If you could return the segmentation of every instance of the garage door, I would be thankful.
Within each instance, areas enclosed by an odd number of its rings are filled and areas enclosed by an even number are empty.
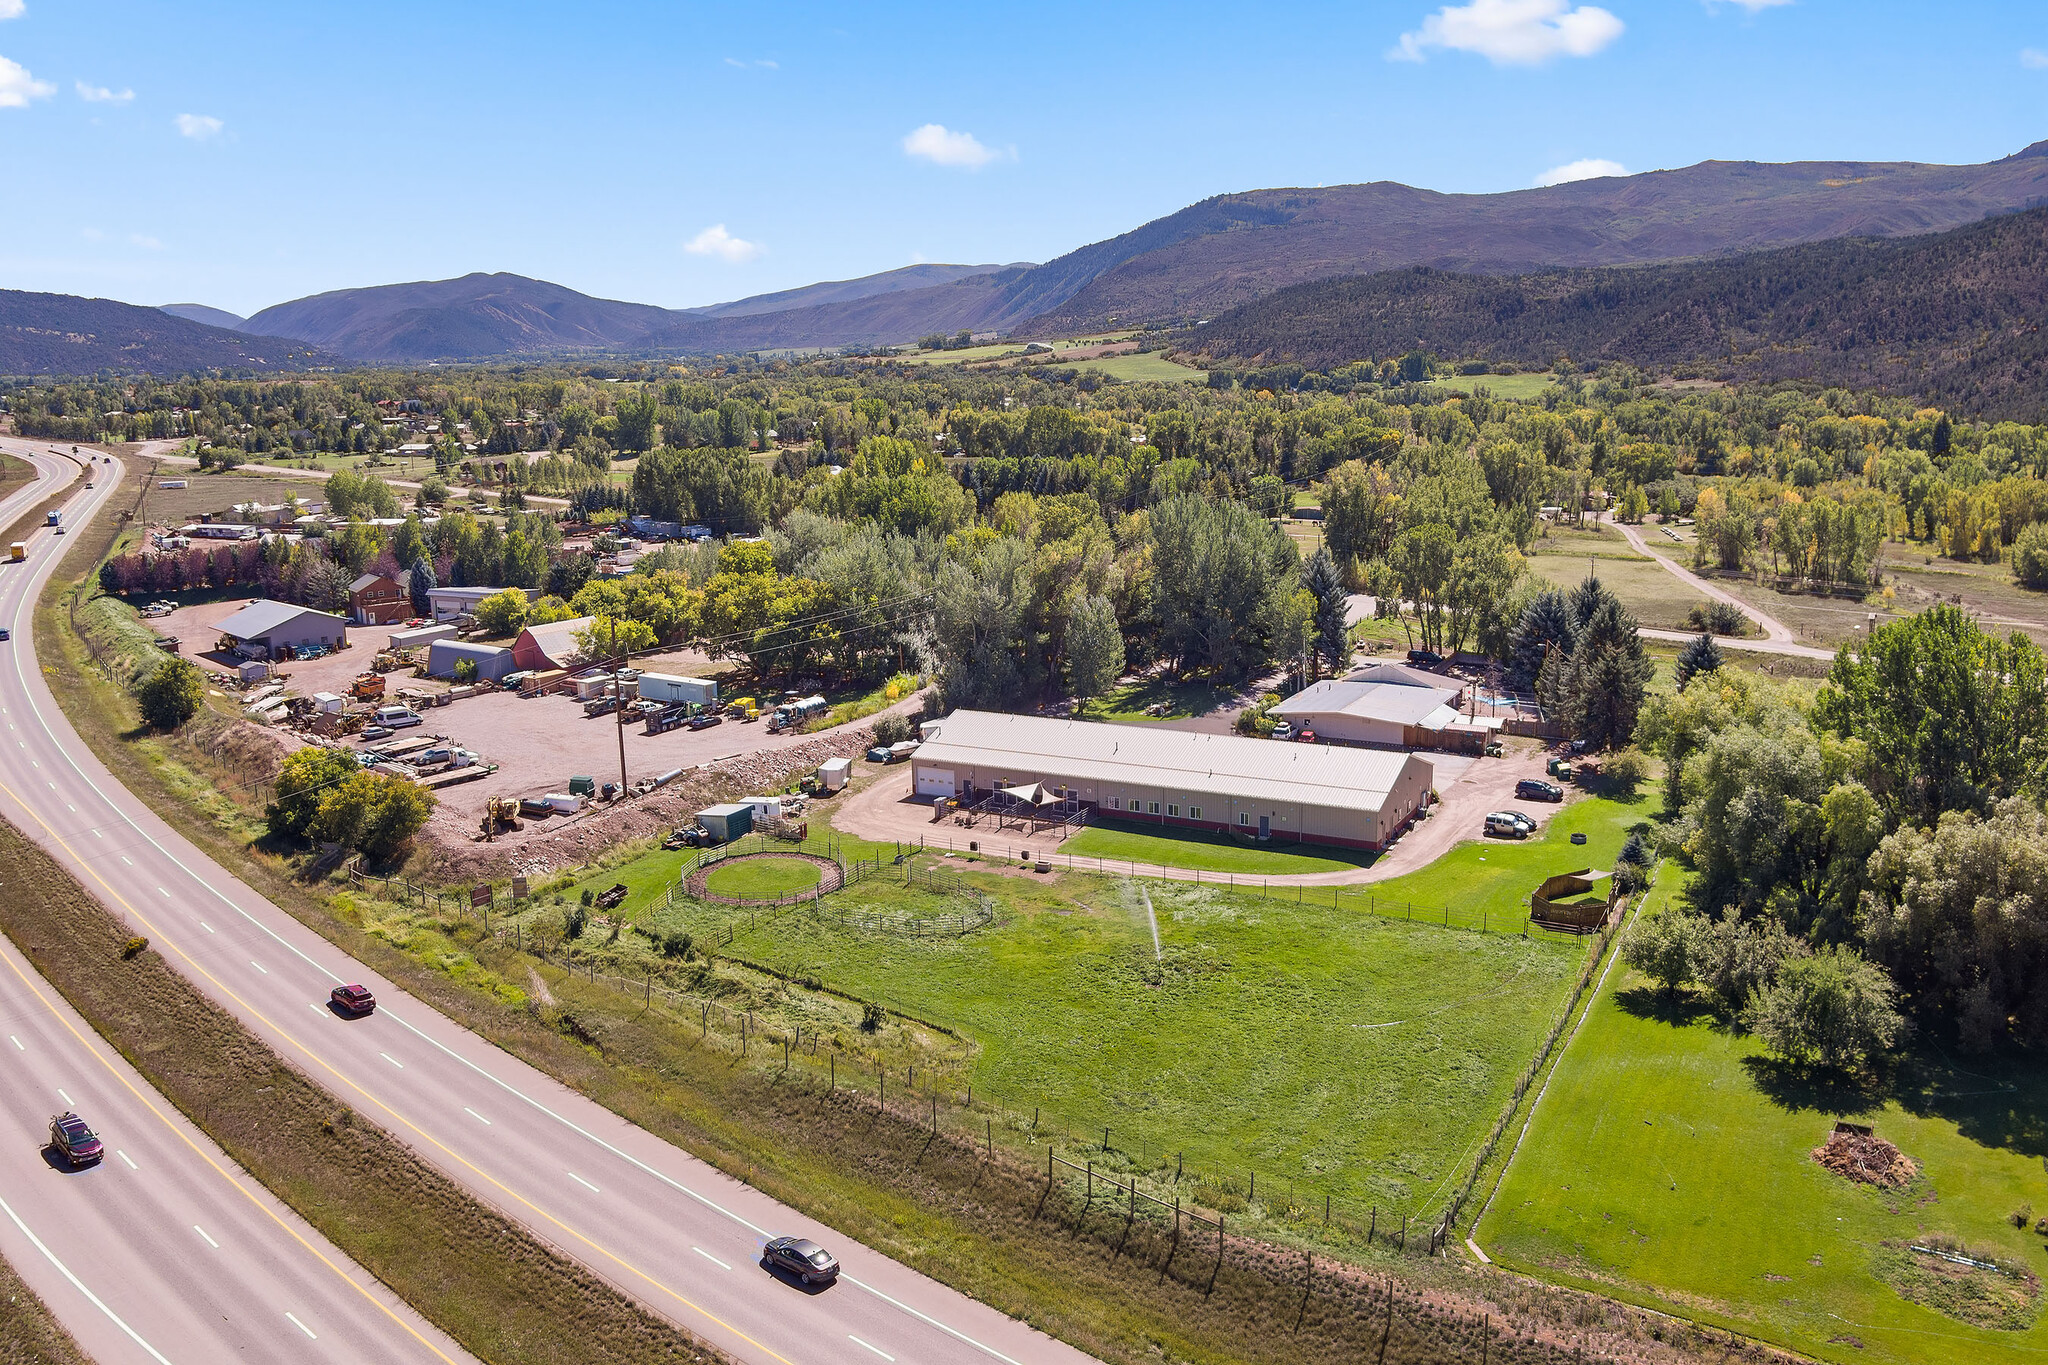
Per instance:
[[[927,768],[918,771],[915,789],[917,796],[940,796],[951,797],[955,792],[955,777],[952,770]]]

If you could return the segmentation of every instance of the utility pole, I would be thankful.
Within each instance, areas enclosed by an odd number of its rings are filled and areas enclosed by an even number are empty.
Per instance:
[[[624,725],[625,695],[623,685],[619,677],[623,662],[619,655],[616,640],[616,617],[610,620],[611,647],[613,656],[613,687],[619,755],[619,795],[622,800],[627,790],[626,762],[624,740]]]

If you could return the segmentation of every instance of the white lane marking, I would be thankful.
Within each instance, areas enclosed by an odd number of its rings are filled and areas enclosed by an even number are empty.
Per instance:
[[[849,1334],[848,1339],[858,1345],[887,1361],[894,1362],[896,1358],[856,1336]]]
[[[696,1202],[766,1239],[770,1233],[743,1215],[621,1149],[433,1036],[387,1007],[379,1011],[458,1064],[581,1137]],[[196,884],[308,966],[329,976],[338,985],[345,980],[193,869],[118,806],[68,748],[58,749],[79,778],[134,832]],[[855,1278],[843,1274],[840,1278],[1006,1365],[1021,1365],[1014,1358]],[[54,740],[59,739],[28,688],[20,653],[13,656],[18,679],[39,725]]]
[[[288,1311],[284,1315],[311,1340],[319,1340],[314,1332],[294,1315]]]
[[[169,899],[170,894],[164,887],[158,885],[157,889],[159,893]]]
[[[200,921],[201,927],[207,932],[211,934],[216,932],[210,925],[204,921]]]
[[[399,1062],[388,1054],[380,1052],[381,1057],[395,1067],[399,1069],[404,1069],[403,1064]]]
[[[102,832],[97,828],[93,828],[91,832],[95,838],[103,838]]]
[[[595,1193],[601,1192],[598,1187],[572,1171],[568,1173],[570,1178]]]
[[[76,813],[76,807],[70,803],[66,802],[66,809],[72,813]]]
[[[219,1249],[219,1245],[203,1228],[198,1225],[193,1225],[193,1230],[214,1249]]]
[[[31,760],[32,766],[38,769],[40,768],[39,761]]]
[[[65,1278],[126,1335],[160,1365],[171,1365],[170,1361],[123,1321],[54,1254],[26,1225],[4,1199],[0,1199],[0,1208],[37,1249]]]
[[[57,1092],[67,1106],[73,1106],[75,1103],[68,1094],[62,1087],[57,1087]]]
[[[261,973],[267,975],[267,970],[258,962],[251,960],[251,965],[257,969]]]
[[[117,1149],[117,1155],[128,1165],[131,1170],[139,1170],[137,1164],[122,1150]]]
[[[133,866],[132,862],[124,855],[119,855],[124,865]]]
[[[15,1035],[10,1034],[9,1038],[20,1051],[25,1051],[25,1047]]]
[[[474,1109],[465,1106],[463,1111],[487,1126],[493,1126],[491,1121],[475,1111]]]
[[[51,790],[56,790],[55,785],[53,781],[46,781],[46,786]]]
[[[701,1248],[693,1246],[692,1250],[697,1254],[726,1270],[730,1271],[733,1267],[724,1261]]]

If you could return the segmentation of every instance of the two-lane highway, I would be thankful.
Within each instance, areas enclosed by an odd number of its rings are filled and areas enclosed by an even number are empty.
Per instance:
[[[1070,1365],[1089,1357],[828,1229],[696,1160],[469,1033],[357,963],[226,873],[128,793],[73,735],[26,647],[34,594],[53,566],[46,562],[0,582],[0,623],[15,627],[16,653],[0,660],[0,721],[17,726],[0,745],[0,806],[203,989],[339,1098],[382,1125],[449,1176],[656,1312],[755,1365],[875,1359],[912,1365],[981,1360],[1021,1365]],[[837,1285],[808,1292],[760,1268],[761,1245],[781,1233],[811,1236],[838,1253],[845,1272]],[[334,983],[364,980],[382,1003],[369,1018],[344,1022],[320,1005]]]
[[[273,1361],[466,1363],[473,1359],[414,1313],[243,1172],[114,1053],[5,940],[0,938],[0,1250],[99,1365]],[[66,457],[10,440],[4,444],[36,465],[39,480],[0,503],[1,527],[78,477],[79,465]],[[75,1172],[47,1149],[49,1117],[73,1109],[95,1125],[107,1148],[102,1163]],[[0,566],[8,587],[66,546],[68,539],[38,530],[28,563]],[[23,753],[18,718],[7,714],[6,748]],[[106,490],[74,495],[67,512]],[[25,630],[0,650],[21,648]]]

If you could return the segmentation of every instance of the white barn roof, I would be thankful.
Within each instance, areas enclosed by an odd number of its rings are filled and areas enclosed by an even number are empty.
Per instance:
[[[1371,721],[1436,728],[1449,721],[1435,718],[1438,711],[1448,711],[1451,719],[1457,714],[1448,705],[1460,694],[1454,689],[1412,686],[1399,683],[1326,680],[1316,683],[1282,702],[1273,713],[1289,718],[1335,713]]]
[[[1407,764],[1428,762],[1410,753],[1265,740],[1157,728],[1153,726],[1107,724],[961,710],[948,715],[938,738],[924,743],[915,756],[918,765],[1010,769],[1014,774],[1039,773],[1133,787],[1159,787],[1378,813]]]

